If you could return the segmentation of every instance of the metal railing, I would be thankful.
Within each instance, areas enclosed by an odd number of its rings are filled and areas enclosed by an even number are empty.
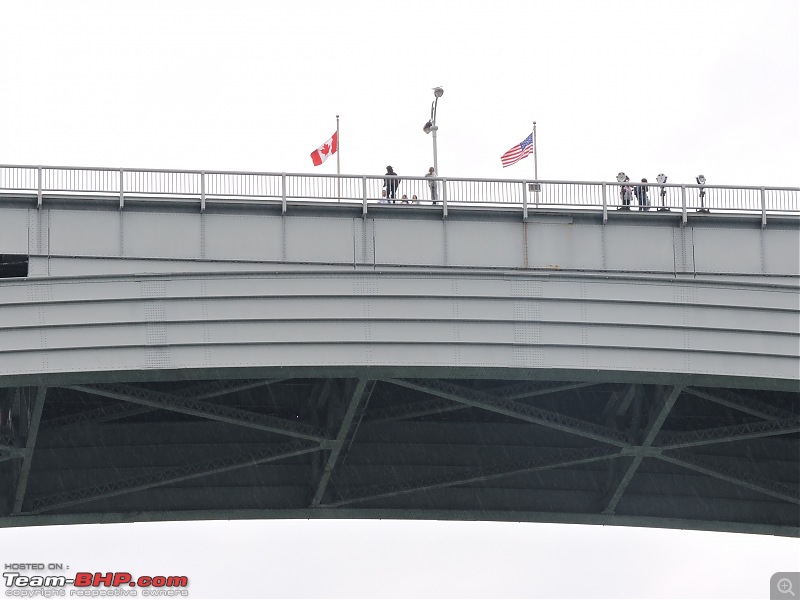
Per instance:
[[[199,201],[202,210],[209,201],[280,201],[285,211],[288,201],[315,201],[361,203],[365,213],[368,205],[388,201],[383,198],[385,175],[337,175],[105,168],[0,165],[0,193],[35,193],[40,207],[45,194],[95,195],[118,198],[121,208],[127,196],[141,198],[176,197]],[[684,184],[648,184],[647,195],[649,206],[641,206],[636,194],[631,194],[629,208],[624,186],[636,187],[635,183],[509,180],[452,178],[397,177],[398,184],[395,203],[432,205],[432,189],[435,185],[437,203],[447,214],[447,205],[518,206],[527,215],[528,210],[540,208],[581,209],[602,209],[605,216],[609,210],[678,211],[685,217],[688,211],[760,213],[765,222],[767,213],[800,214],[800,188],[727,186]]]

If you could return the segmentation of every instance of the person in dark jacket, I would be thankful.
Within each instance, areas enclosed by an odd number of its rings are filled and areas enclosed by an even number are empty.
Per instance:
[[[640,185],[635,186],[634,191],[640,206],[639,211],[645,211],[649,210],[649,201],[647,193],[648,193],[647,179],[643,178]]]
[[[397,179],[397,175],[391,166],[387,166],[386,178],[384,180],[384,186],[386,189],[387,197],[391,203],[395,203],[396,193],[400,183],[399,179]]]

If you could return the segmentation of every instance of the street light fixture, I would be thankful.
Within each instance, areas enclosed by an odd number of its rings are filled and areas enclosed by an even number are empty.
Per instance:
[[[443,96],[443,88],[438,86],[433,89],[435,98],[431,106],[431,114],[430,119],[424,124],[423,131],[427,134],[432,134],[433,143],[434,177],[438,176],[437,134],[438,128],[436,124],[436,114],[438,103],[438,99]]]

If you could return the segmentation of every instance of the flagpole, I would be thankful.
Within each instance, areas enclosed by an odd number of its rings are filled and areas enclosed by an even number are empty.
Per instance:
[[[536,121],[533,121],[533,134],[534,156],[534,175],[536,183],[535,186],[536,196],[536,200],[535,204],[538,209],[539,199],[540,186],[538,182],[538,155],[537,146],[536,125]]]
[[[341,202],[340,177],[340,147],[339,124],[339,116],[337,113],[336,118],[336,126],[337,146],[337,150],[336,154],[337,158],[337,200]]]

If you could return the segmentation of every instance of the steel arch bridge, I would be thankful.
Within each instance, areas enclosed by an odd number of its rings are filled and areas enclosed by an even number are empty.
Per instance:
[[[1,526],[163,520],[254,518],[376,518],[532,521],[665,527],[800,536],[800,304],[798,297],[800,232],[796,216],[606,212],[560,207],[522,213],[512,207],[385,206],[307,201],[267,203],[208,202],[200,212],[184,197],[128,198],[122,208],[91,194],[31,196],[23,193],[0,197],[0,506]]]

